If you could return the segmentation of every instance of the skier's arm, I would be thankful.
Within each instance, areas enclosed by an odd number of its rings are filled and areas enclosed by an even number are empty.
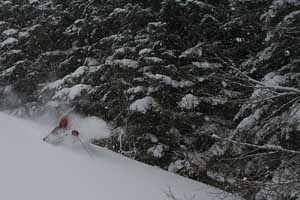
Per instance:
[[[53,129],[50,133],[50,134],[54,134],[58,132],[56,131],[61,128],[57,127]]]
[[[43,141],[45,141],[49,136],[53,134],[57,134],[57,132],[59,128],[60,127],[57,127],[53,129],[48,135],[43,138]]]

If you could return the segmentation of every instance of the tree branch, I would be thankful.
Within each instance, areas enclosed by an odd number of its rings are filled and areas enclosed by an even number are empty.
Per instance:
[[[280,146],[276,145],[267,144],[260,146],[262,145],[258,145],[247,143],[241,142],[234,140],[226,138],[223,138],[215,134],[210,134],[212,135],[207,135],[210,137],[219,140],[234,144],[244,146],[260,149],[262,149],[272,151],[278,151],[291,154],[295,154],[300,155],[300,151],[298,151],[286,149]]]

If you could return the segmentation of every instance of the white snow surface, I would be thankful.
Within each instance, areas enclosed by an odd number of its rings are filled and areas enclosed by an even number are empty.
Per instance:
[[[88,71],[88,67],[86,66],[80,66],[80,67],[76,69],[73,73],[67,75],[63,78],[55,81],[48,84],[43,88],[42,88],[41,92],[43,92],[47,90],[51,90],[61,88],[63,84],[65,84],[67,82],[73,82],[75,78],[76,79],[80,78],[82,75]],[[62,92],[66,92],[66,89],[65,91]]]
[[[179,199],[190,199],[195,195],[194,199],[209,200],[217,200],[220,196],[221,191],[208,186],[161,170],[129,159],[107,150],[90,144],[84,143],[89,150],[91,156],[77,143],[72,146],[55,146],[41,141],[42,137],[46,135],[50,127],[40,125],[0,113],[0,156],[1,160],[0,171],[0,199],[17,200],[51,200],[55,199],[72,200],[97,200],[101,199],[110,200],[168,200],[166,193],[171,190]],[[229,196],[228,200],[234,198]]]
[[[142,49],[139,51],[139,55],[142,55],[149,54],[153,51],[152,50],[151,48],[144,48],[146,49]]]
[[[112,17],[117,16],[117,15],[126,13],[126,9],[119,8],[115,8],[111,14],[109,15]]]
[[[18,40],[12,37],[10,37],[8,38],[2,42],[0,44],[1,49],[2,48],[7,46],[10,45],[14,45],[18,43]]]
[[[39,3],[39,0],[29,0],[30,5],[31,4],[35,3]]]
[[[116,59],[118,60],[114,60],[110,63],[113,65],[118,65],[123,68],[131,68],[136,69],[138,67],[139,63],[139,62],[134,60],[128,59],[119,59],[121,60]]]
[[[95,66],[99,65],[99,63],[96,59],[89,57],[87,57],[84,62],[84,65],[87,66]]]
[[[91,89],[91,86],[83,84],[77,84],[70,88],[64,88],[58,91],[52,98],[53,99],[59,99],[68,100],[72,100],[81,95],[82,91],[87,91]]]
[[[158,74],[144,73],[145,75],[151,79],[156,79],[154,80],[160,81],[165,84],[168,85],[172,86],[172,87],[176,88],[180,87],[181,88],[193,86],[194,84],[193,82],[184,80],[180,81],[177,81],[172,79],[168,76],[162,74]]]
[[[18,33],[18,30],[16,29],[9,29],[4,31],[1,33],[5,36],[12,36]]]
[[[24,32],[20,32],[18,33],[18,37],[19,39],[26,38],[30,37],[30,36],[29,32],[25,31]]]
[[[147,152],[153,156],[157,158],[162,158],[163,156],[164,146],[161,144],[159,144],[154,146],[150,148],[149,148]]]
[[[131,104],[129,109],[133,111],[141,112],[142,113],[146,113],[147,111],[148,110],[152,108],[156,108],[158,104],[157,103],[151,96],[147,96],[145,97],[137,100]]]
[[[147,90],[148,89],[142,86],[135,86],[137,87],[130,88],[125,92],[128,94],[135,94],[141,92],[143,92]]]
[[[199,98],[195,96],[192,94],[188,94],[184,96],[178,104],[180,108],[188,109],[188,110],[196,108],[199,104],[200,103]]]

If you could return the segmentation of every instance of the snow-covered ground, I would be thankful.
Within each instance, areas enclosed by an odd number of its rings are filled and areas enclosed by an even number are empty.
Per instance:
[[[42,137],[46,135],[50,127],[42,126],[37,124],[0,113],[0,199],[11,200],[102,200],[169,200],[170,190],[179,200],[210,200],[222,198],[224,193],[218,190],[208,186],[161,170],[129,159],[105,149],[91,145],[88,146],[89,150],[92,155],[91,158],[82,148],[79,144],[67,146],[55,146],[41,141]],[[104,128],[102,134],[107,135],[108,129]],[[230,196],[225,199],[234,199]]]

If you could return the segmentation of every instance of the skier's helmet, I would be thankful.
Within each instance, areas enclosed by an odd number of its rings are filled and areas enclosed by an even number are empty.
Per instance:
[[[59,127],[62,128],[67,128],[68,124],[68,118],[65,116],[61,118],[59,123]]]
[[[78,137],[79,136],[79,132],[76,130],[72,130],[72,135]]]

